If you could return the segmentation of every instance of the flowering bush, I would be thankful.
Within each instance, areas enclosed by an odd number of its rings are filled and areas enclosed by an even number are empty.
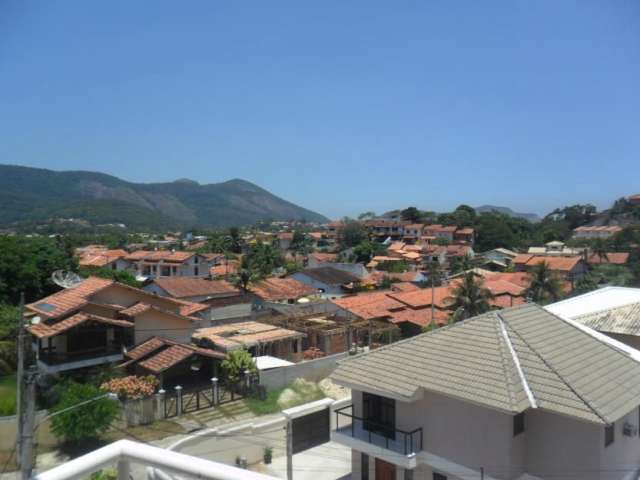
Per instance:
[[[101,389],[112,393],[116,393],[121,400],[132,399],[140,399],[152,395],[155,391],[158,384],[157,378],[151,375],[143,377],[134,375],[125,377],[112,379],[102,384]]]

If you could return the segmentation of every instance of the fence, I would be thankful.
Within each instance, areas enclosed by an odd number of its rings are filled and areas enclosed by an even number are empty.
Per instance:
[[[331,374],[336,367],[338,361],[348,357],[348,351],[292,365],[268,370],[260,371],[260,384],[269,390],[282,388],[289,384],[297,378],[303,378],[307,380],[316,382],[325,378]]]

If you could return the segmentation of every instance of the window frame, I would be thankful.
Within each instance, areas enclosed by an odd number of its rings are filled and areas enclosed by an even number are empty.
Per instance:
[[[609,425],[604,426],[604,444],[605,448],[606,448],[611,445],[615,442],[615,422],[614,422]]]
[[[513,436],[515,437],[525,432],[526,428],[525,419],[525,411],[520,413],[513,416]]]

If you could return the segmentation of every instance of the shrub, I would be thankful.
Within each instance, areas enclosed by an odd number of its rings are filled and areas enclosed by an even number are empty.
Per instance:
[[[102,384],[99,389],[117,394],[121,400],[134,399],[141,399],[153,395],[158,384],[157,378],[151,375],[144,377],[133,375],[125,377],[119,378],[114,378]]]
[[[105,432],[118,415],[119,407],[113,400],[106,398],[91,401],[82,405],[78,405],[104,394],[101,390],[90,384],[81,384],[72,382],[59,385],[60,399],[52,410],[52,414],[69,408],[69,410],[54,416],[51,421],[53,433],[58,437],[70,443],[80,443],[86,440],[98,438],[100,434]]]
[[[228,353],[224,361],[222,362],[221,366],[228,379],[233,382],[239,380],[243,375],[245,370],[249,370],[252,374],[257,371],[255,363],[249,352],[243,349],[235,350]]]

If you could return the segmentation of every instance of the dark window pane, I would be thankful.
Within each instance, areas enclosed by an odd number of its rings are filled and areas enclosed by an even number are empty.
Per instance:
[[[404,480],[414,480],[414,471],[411,469],[405,469],[404,472]]]
[[[445,475],[438,473],[434,472],[433,475],[433,480],[447,480],[447,478]]]
[[[369,480],[369,458],[367,454],[361,454],[361,480]]]
[[[513,435],[516,436],[524,432],[525,428],[525,416],[524,412],[519,414],[518,414],[513,417]]]
[[[611,424],[611,425],[605,427],[605,447],[609,446],[610,445],[614,442],[615,438],[615,424]]]

